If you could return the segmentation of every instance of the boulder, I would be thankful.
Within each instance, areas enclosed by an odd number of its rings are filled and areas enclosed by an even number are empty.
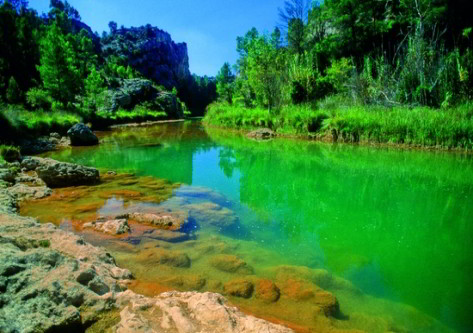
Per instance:
[[[225,207],[219,205],[212,202],[204,202],[184,206],[183,208],[189,210],[189,216],[194,219],[198,223],[203,226],[208,226],[220,228],[226,228],[231,227],[235,225],[239,222],[238,216],[231,210]]]
[[[76,146],[85,146],[98,145],[99,141],[96,135],[91,131],[89,127],[81,123],[79,123],[70,128],[67,133],[71,141],[71,145]]]
[[[280,291],[278,287],[271,280],[265,279],[260,279],[256,285],[256,295],[255,293],[256,298],[260,299],[268,303],[277,302],[280,297]]]
[[[241,279],[235,279],[225,283],[224,288],[225,293],[232,296],[246,298],[250,298],[252,295],[254,288],[254,286],[250,281]]]
[[[154,213],[135,213],[129,214],[129,218],[137,222],[142,223],[150,224],[158,228],[168,230],[179,230],[187,221],[187,214],[182,214],[182,212],[158,212]]]
[[[145,234],[145,236],[152,239],[161,240],[167,242],[175,243],[182,242],[188,240],[190,238],[189,234],[181,232],[159,229],[155,229],[157,230],[153,230],[150,232]]]
[[[315,294],[313,301],[324,315],[328,317],[331,316],[335,316],[339,314],[340,310],[339,303],[334,295],[329,292],[322,290],[318,290]]]
[[[36,170],[37,167],[40,166],[42,160],[41,158],[33,157],[25,157],[21,162],[20,167],[26,171],[31,171]]]
[[[114,219],[116,220],[100,221],[96,221],[89,223],[83,225],[84,228],[91,228],[95,230],[100,232],[105,233],[112,235],[120,235],[131,232],[131,229],[126,219]]]
[[[148,249],[141,252],[143,260],[150,263],[154,263],[173,267],[184,268],[189,268],[191,265],[191,261],[188,255],[184,253],[177,251],[170,250],[162,248],[151,248],[153,249]]]
[[[3,181],[12,183],[16,180],[15,179],[17,173],[14,171],[8,168],[1,168],[0,171],[0,180]]]
[[[35,199],[41,199],[49,196],[52,194],[52,190],[45,186],[28,186],[24,184],[16,184],[8,189],[8,192],[13,196],[19,201]]]
[[[99,182],[99,172],[97,169],[70,163],[60,162],[47,158],[40,161],[41,165],[36,170],[38,177],[42,179],[46,184],[48,186],[53,188],[73,186],[94,184]]]
[[[251,132],[247,134],[247,137],[258,140],[267,140],[272,138],[276,136],[276,133],[269,129],[265,128],[261,129],[259,129]]]
[[[220,254],[222,255],[217,255],[213,257],[210,261],[211,266],[221,271],[229,273],[234,273],[244,275],[249,275],[254,273],[253,267],[252,267],[242,260],[236,256],[232,255]]]

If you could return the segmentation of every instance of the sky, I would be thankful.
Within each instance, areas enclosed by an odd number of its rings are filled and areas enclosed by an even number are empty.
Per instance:
[[[84,22],[101,35],[102,31],[109,31],[108,24],[111,20],[117,22],[118,26],[124,25],[126,27],[150,24],[170,33],[175,42],[186,42],[188,47],[190,72],[200,75],[215,76],[225,61],[235,64],[237,58],[236,45],[236,36],[242,36],[254,26],[261,32],[271,32],[277,24],[278,16],[278,8],[283,6],[284,0],[69,0],[70,4],[78,10]],[[49,10],[49,0],[30,0],[28,4],[40,14]]]

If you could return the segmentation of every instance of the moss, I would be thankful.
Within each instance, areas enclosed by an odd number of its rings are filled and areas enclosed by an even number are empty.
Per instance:
[[[21,159],[21,155],[19,147],[2,145],[0,147],[0,155],[2,159],[8,162],[13,162],[18,161]]]

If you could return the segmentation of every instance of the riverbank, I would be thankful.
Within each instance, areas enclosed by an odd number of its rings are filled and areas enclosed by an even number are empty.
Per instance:
[[[271,114],[267,110],[258,108],[250,109],[219,103],[214,103],[209,107],[203,122],[212,126],[248,131],[267,126],[279,135],[290,137],[308,138],[326,142],[335,142],[398,147],[402,148],[471,151],[473,147],[473,106],[466,104],[457,108],[441,109],[397,107],[393,108],[352,106],[341,104],[332,104],[325,102],[316,109],[306,105],[284,107],[279,113]]]
[[[17,216],[18,203],[22,200],[43,198],[53,194],[47,183],[58,184],[58,179],[51,180],[52,170],[59,170],[59,176],[67,169],[66,175],[82,175],[81,183],[95,182],[98,173],[89,168],[37,158],[27,158],[20,163],[2,164],[0,168],[0,244],[0,292],[0,331],[5,332],[120,332],[164,330],[179,333],[200,331],[213,332],[292,332],[288,329],[244,314],[235,308],[227,306],[221,295],[211,293],[183,292],[169,292],[153,297],[144,297],[127,290],[133,279],[131,272],[117,267],[114,259],[105,249],[88,244],[82,237],[63,230],[51,224],[39,224],[36,219]]]

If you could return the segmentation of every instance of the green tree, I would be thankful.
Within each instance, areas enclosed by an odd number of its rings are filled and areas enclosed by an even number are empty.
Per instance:
[[[96,111],[100,102],[100,97],[105,89],[105,81],[95,67],[92,67],[88,76],[84,81],[84,85],[86,96],[86,106],[90,112]]]
[[[48,27],[45,37],[41,41],[41,54],[40,65],[37,67],[42,79],[45,90],[48,91],[53,99],[66,105],[70,102],[74,101],[76,95],[80,90],[81,81],[80,80],[80,70],[76,67],[77,61],[76,56],[70,42],[66,39],[61,30],[55,22]]]
[[[289,23],[287,37],[289,49],[290,49],[292,53],[299,54],[299,55],[303,54],[304,50],[304,25],[303,21],[297,18],[293,18]]]
[[[23,96],[22,92],[19,87],[17,82],[13,76],[11,77],[10,77],[6,93],[6,97],[8,102],[14,104],[21,102]]]
[[[235,77],[233,74],[229,63],[225,62],[218,74],[216,78],[217,80],[217,93],[219,97],[225,100],[230,104],[232,104],[233,95],[234,91],[234,83]]]

